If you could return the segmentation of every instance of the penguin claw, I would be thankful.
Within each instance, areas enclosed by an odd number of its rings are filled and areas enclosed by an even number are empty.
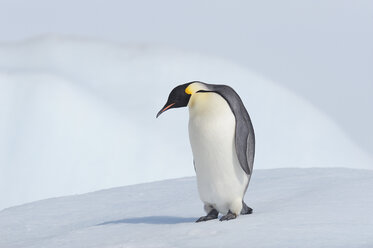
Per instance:
[[[217,216],[207,215],[205,216],[203,216],[196,220],[196,223],[200,222],[207,221],[215,219],[217,219]]]
[[[238,216],[230,211],[228,213],[220,218],[220,221],[226,221],[234,219]]]
[[[218,214],[219,214],[217,210],[213,209],[205,216],[203,216],[198,219],[197,220],[196,222],[198,223],[199,222],[211,220],[216,219],[218,218]]]
[[[243,206],[240,214],[243,215],[252,214],[253,210],[252,208],[248,207],[244,201],[242,201]]]

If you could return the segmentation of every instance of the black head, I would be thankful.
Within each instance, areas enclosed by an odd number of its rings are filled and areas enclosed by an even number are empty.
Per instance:
[[[192,83],[188,83],[177,86],[170,93],[167,101],[163,108],[159,111],[156,117],[157,117],[167,110],[173,108],[186,107],[188,104],[191,94],[186,93],[186,91],[187,87]]]

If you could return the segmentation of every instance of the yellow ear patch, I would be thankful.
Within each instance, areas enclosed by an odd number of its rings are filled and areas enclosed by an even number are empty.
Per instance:
[[[192,83],[185,89],[185,93],[191,95],[192,95],[198,91],[201,90],[205,90],[207,89],[205,85],[201,84],[202,83],[194,82],[196,83]]]
[[[185,93],[189,95],[192,95],[193,93],[192,88],[192,84],[191,84],[185,89]]]

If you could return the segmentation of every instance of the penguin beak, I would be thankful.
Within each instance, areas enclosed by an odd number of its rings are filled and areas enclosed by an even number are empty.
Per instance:
[[[166,104],[158,113],[156,117],[157,118],[164,112],[173,106],[175,103],[170,103],[172,104]]]

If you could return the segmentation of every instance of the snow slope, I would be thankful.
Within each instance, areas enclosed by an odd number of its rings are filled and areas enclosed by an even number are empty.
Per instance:
[[[234,87],[242,97],[253,121],[257,139],[255,168],[306,167],[328,167],[339,166],[355,168],[373,168],[373,159],[346,137],[339,127],[320,111],[301,98],[274,83],[255,75],[246,69],[228,61],[162,47],[134,46],[74,38],[46,36],[17,43],[0,44],[0,196],[0,208],[45,198],[85,192],[112,187],[156,180],[194,175],[187,131],[187,109],[170,111],[156,120],[155,115],[164,104],[170,91],[175,85],[195,80],[218,84],[228,84]]]
[[[255,171],[245,200],[254,210],[253,215],[241,216],[235,220],[227,222],[211,221],[204,223],[193,223],[203,212],[201,203],[198,198],[195,177],[170,180],[110,189],[87,194],[49,199],[6,209],[0,212],[0,247],[7,248],[52,247],[56,248],[105,247],[250,247],[313,247],[339,247],[373,247],[373,241],[373,171],[339,168],[324,169],[319,167],[308,169],[276,169]]]

